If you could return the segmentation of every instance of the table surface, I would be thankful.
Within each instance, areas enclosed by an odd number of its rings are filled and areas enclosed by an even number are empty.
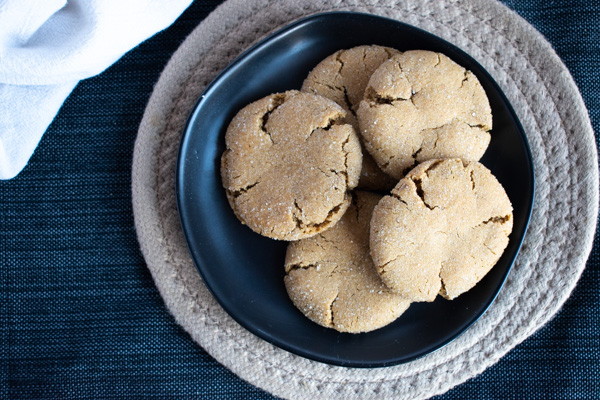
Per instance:
[[[178,326],[165,307],[141,255],[135,233],[131,202],[131,163],[137,129],[152,89],[168,59],[186,37],[221,1],[196,1],[171,27],[138,46],[102,74],[80,82],[57,115],[25,170],[16,179],[0,182],[0,269],[2,276],[0,398],[160,398],[269,399],[273,396],[244,382],[213,359]],[[600,399],[600,244],[596,238],[587,266],[573,294],[555,318],[479,376],[435,399]],[[600,132],[600,2],[596,0],[503,0],[508,5],[536,27],[549,40],[571,72],[586,103],[595,132]]]

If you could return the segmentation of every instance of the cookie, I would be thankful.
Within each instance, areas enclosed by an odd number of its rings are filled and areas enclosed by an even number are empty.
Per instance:
[[[295,240],[311,236],[331,227],[339,220],[349,205],[351,198],[348,191],[357,185],[361,169],[362,155],[358,136],[351,125],[342,123],[346,112],[333,101],[317,95],[295,91],[269,95],[245,107],[233,118],[226,132],[226,148],[221,159],[221,175],[230,205],[238,219],[259,234],[275,239],[286,240]]]
[[[431,160],[420,164],[406,175],[392,191],[391,195],[383,197],[374,210],[370,230],[370,250],[377,271],[386,285],[401,295],[413,301],[433,301],[438,293],[448,299],[453,299],[470,289],[485,276],[501,256],[508,243],[513,224],[512,206],[506,193],[501,185],[488,169],[478,162],[464,162],[459,159]]]
[[[398,179],[418,163],[435,158],[461,158],[467,161],[478,161],[489,145],[492,122],[491,108],[485,92],[475,75],[442,54],[429,51],[415,50],[397,55],[384,62],[372,75],[365,91],[365,97],[360,103],[357,114],[364,145],[384,172]]]
[[[313,237],[290,243],[287,250],[285,264],[286,275],[284,279],[286,288],[291,299],[295,306],[310,319],[320,325],[344,332],[358,333],[374,330],[391,323],[408,308],[410,302],[398,295],[391,292],[383,283],[376,271],[369,253],[369,225],[373,209],[382,196],[357,190],[354,194],[354,202],[340,221],[332,228]]]
[[[385,61],[400,52],[391,48],[373,45],[369,46],[365,45],[338,51],[323,60],[312,70],[304,81],[302,87],[302,91],[321,95],[334,101],[343,107],[347,113],[345,121],[353,126],[358,131],[358,122],[356,118],[356,112],[360,103],[364,96],[365,89],[373,72]],[[367,190],[390,190],[397,183],[397,179],[393,179],[382,171],[370,155],[364,150],[363,155],[363,165],[358,187]]]

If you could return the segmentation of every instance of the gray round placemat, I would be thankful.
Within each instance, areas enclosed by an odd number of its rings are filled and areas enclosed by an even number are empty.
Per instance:
[[[363,1],[341,0],[324,4],[315,0],[229,0],[221,5],[194,30],[171,58],[154,89],[140,126],[134,152],[132,187],[136,230],[143,254],[157,286],[169,310],[194,340],[217,360],[243,379],[277,396],[302,399],[403,398],[426,398],[443,392],[480,373],[549,320],[567,299],[579,278],[591,249],[598,208],[598,168],[594,137],[584,104],[568,71],[542,36],[518,15],[493,0],[447,0]],[[251,44],[280,27],[306,15],[333,10],[350,10],[386,16],[420,27],[457,45],[481,63],[500,85],[515,109],[527,134],[534,158],[536,182],[536,198],[530,226],[521,251],[504,287],[496,300],[483,317],[466,332],[447,346],[421,359],[393,367],[366,369],[336,367],[308,360],[277,348],[251,334],[232,320],[217,303],[203,284],[189,256],[179,224],[174,191],[175,169],[179,139],[187,117],[199,95],[216,74]]]

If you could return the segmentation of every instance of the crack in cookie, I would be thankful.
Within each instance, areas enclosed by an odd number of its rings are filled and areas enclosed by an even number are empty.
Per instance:
[[[299,229],[311,236],[320,232],[325,228],[332,224],[333,219],[338,216],[342,207],[347,207],[347,203],[343,202],[333,207],[328,213],[324,221],[317,223],[305,223],[301,217],[300,219],[294,211],[292,215],[295,221],[296,225],[288,234],[292,234],[294,230],[298,230]],[[296,209],[300,211],[302,216],[302,211],[298,205],[296,201],[294,201],[294,205]]]
[[[273,144],[274,144],[273,138],[267,128],[267,123],[270,116],[285,100],[285,94],[279,94],[273,96],[271,104],[269,105],[269,109],[264,114],[261,120],[262,122],[261,126],[261,130],[267,135]]]
[[[311,264],[306,264],[296,263],[298,264],[287,265],[286,268],[286,273],[288,273],[295,270],[304,269],[304,270],[313,268],[315,269],[319,269],[320,267],[317,263]]]
[[[328,117],[324,124],[321,125],[323,126],[316,126],[314,127],[306,138],[307,142],[313,135],[317,130],[321,130],[328,131],[333,127],[331,126],[339,125],[343,125],[344,114],[343,113],[339,113]]]
[[[244,194],[245,194],[251,189],[257,186],[260,182],[256,182],[243,187],[236,190],[229,190],[228,188],[227,192],[231,197],[236,198]]]
[[[332,327],[336,326],[335,319],[334,306],[336,302],[339,298],[339,293],[338,293],[329,306],[330,318],[329,326]]]

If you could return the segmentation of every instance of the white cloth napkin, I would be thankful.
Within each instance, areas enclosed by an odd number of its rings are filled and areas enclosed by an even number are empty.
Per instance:
[[[44,133],[63,103],[78,81],[100,73],[116,61],[129,50],[157,32],[167,27],[188,7],[192,0],[0,0],[0,179],[9,179],[14,177],[24,168]]]

